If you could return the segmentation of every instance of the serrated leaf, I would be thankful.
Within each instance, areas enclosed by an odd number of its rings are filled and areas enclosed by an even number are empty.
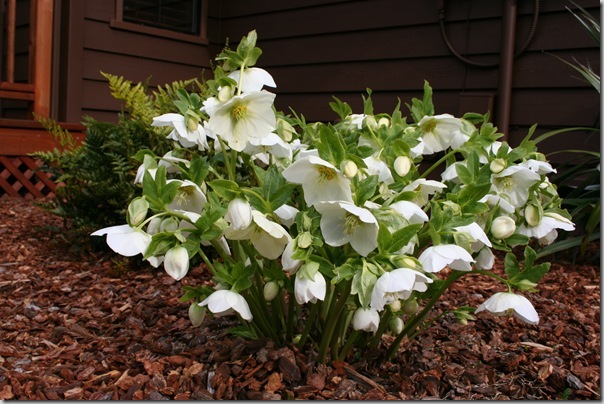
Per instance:
[[[389,252],[394,252],[398,251],[407,245],[418,233],[422,226],[422,224],[413,224],[405,227],[397,231],[392,234],[392,241],[388,249]]]

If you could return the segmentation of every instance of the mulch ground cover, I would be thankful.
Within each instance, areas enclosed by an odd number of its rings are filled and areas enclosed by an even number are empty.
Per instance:
[[[402,399],[581,399],[600,400],[600,265],[572,264],[557,258],[535,293],[527,295],[540,315],[540,325],[530,326],[515,319],[480,313],[476,320],[462,326],[450,315],[441,316],[421,337],[405,345],[391,362],[384,359],[384,350],[358,352],[347,361],[322,365],[316,363],[316,353],[311,349],[300,351],[291,346],[277,347],[267,340],[249,341],[228,334],[233,318],[206,318],[199,328],[192,327],[188,318],[188,304],[179,302],[183,286],[206,282],[209,276],[200,265],[178,283],[160,269],[144,268],[125,270],[111,253],[78,254],[55,228],[61,228],[62,221],[29,201],[7,198],[0,200],[0,399],[98,400],[105,399],[196,399],[337,399],[360,400]],[[502,288],[479,276],[465,276],[452,287],[436,306],[435,314],[458,305],[476,306]]]

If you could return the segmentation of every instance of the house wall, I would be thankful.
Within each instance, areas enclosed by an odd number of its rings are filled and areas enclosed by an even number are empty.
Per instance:
[[[337,118],[328,107],[332,94],[352,105],[354,112],[362,112],[362,95],[371,87],[376,111],[391,112],[399,99],[404,103],[420,96],[424,80],[428,80],[434,91],[434,101],[437,113],[491,112],[495,123],[498,117],[497,102],[502,26],[503,1],[461,0],[442,2],[435,0],[410,1],[390,0],[303,0],[288,2],[274,0],[252,1],[223,0],[210,2],[210,11],[214,23],[208,26],[212,49],[220,49],[228,36],[232,47],[250,30],[256,29],[259,37],[258,45],[263,51],[259,64],[273,75],[277,84],[276,107],[284,112],[292,108],[310,120],[328,121]],[[514,61],[509,140],[511,144],[518,144],[532,124],[539,123],[537,133],[562,127],[592,126],[599,121],[600,96],[592,87],[576,78],[577,73],[549,53],[570,60],[574,57],[583,63],[589,63],[598,73],[600,69],[600,52],[598,46],[565,7],[575,8],[571,3],[561,0],[539,1],[540,10],[535,34],[527,49]],[[579,133],[572,136],[558,136],[539,146],[544,151],[586,147],[599,151],[599,137]],[[517,1],[516,48],[523,44],[530,30],[535,1]],[[497,64],[489,69],[469,66],[452,55],[441,35],[438,10],[441,3],[445,3],[445,31],[456,50],[473,61]],[[600,5],[596,0],[575,0],[599,19]]]
[[[175,81],[199,77],[203,69],[208,68],[211,57],[207,44],[153,35],[112,27],[111,21],[116,18],[116,5],[114,0],[56,0],[55,29],[58,34],[56,44],[58,48],[55,53],[54,94],[54,103],[53,116],[61,121],[70,122],[80,122],[82,117],[88,115],[103,121],[116,121],[121,103],[111,97],[105,78],[100,74],[101,71],[120,76],[135,83],[148,80],[150,87],[154,87]]]

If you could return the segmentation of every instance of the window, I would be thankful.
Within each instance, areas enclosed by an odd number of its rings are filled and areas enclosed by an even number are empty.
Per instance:
[[[124,29],[154,35],[196,42],[206,42],[205,22],[206,12],[205,8],[206,0],[116,0],[116,19],[111,21],[111,26],[115,28]]]

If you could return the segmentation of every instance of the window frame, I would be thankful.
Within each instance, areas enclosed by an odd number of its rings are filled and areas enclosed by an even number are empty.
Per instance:
[[[201,4],[200,11],[201,15],[199,20],[200,24],[199,35],[182,33],[165,29],[137,24],[123,20],[123,0],[115,0],[115,18],[110,20],[109,24],[111,28],[121,30],[134,32],[147,35],[194,43],[207,45],[209,42],[207,35],[207,12],[208,0],[200,0]]]

